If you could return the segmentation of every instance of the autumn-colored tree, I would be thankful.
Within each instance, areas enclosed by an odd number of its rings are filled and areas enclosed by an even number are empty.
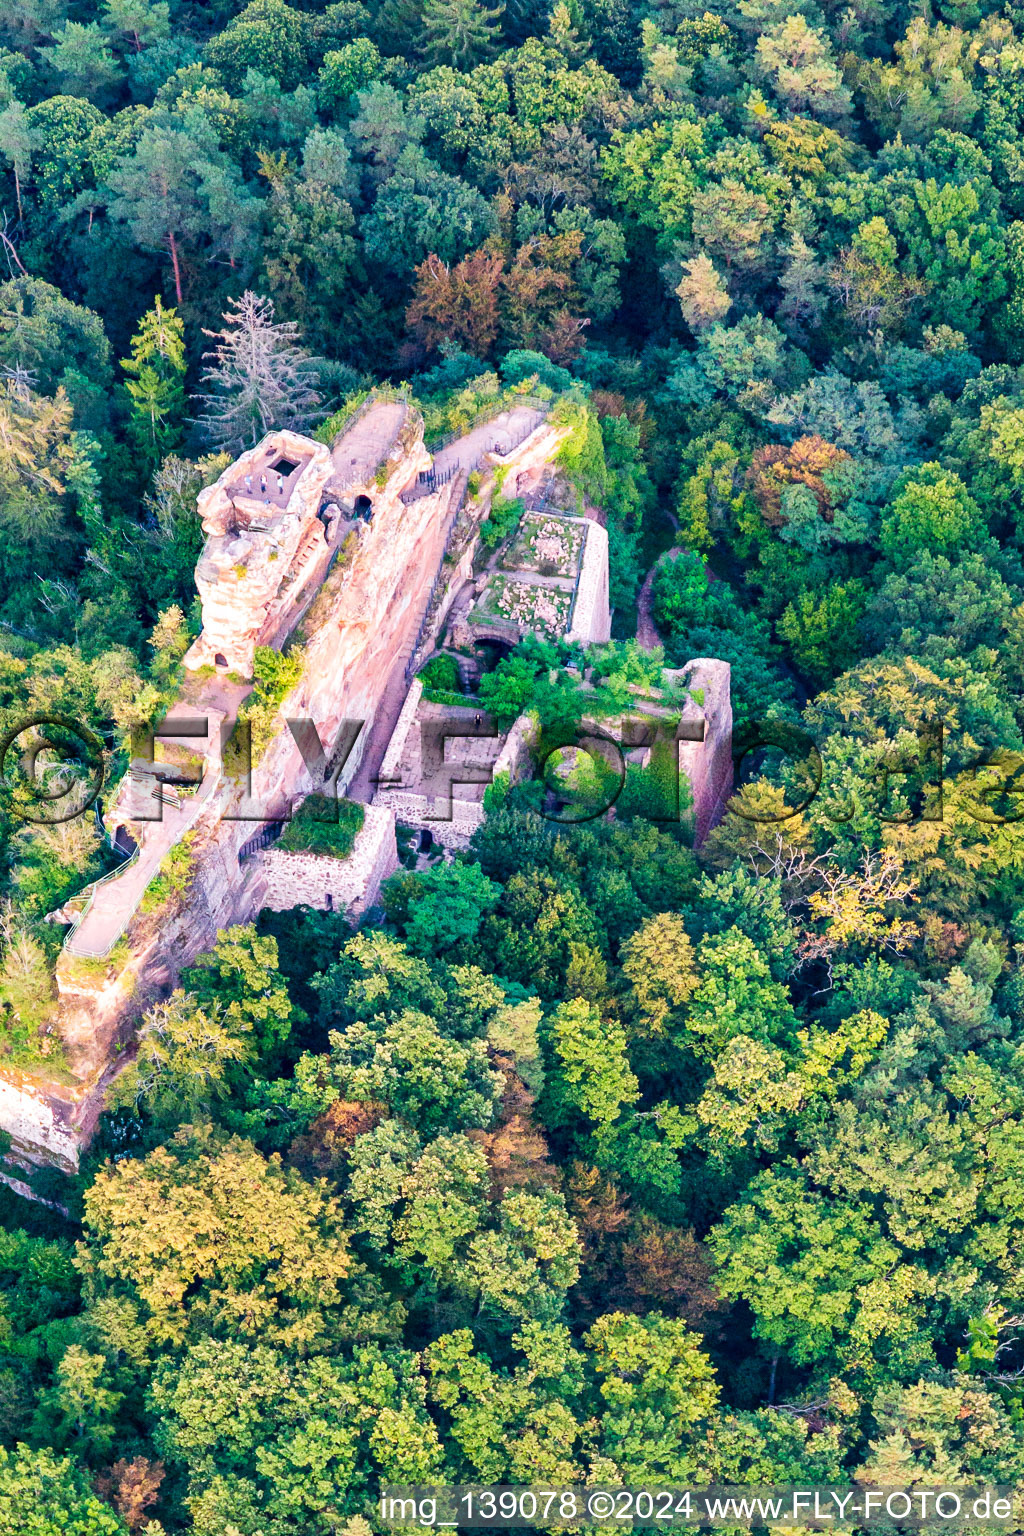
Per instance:
[[[826,478],[840,466],[851,463],[850,455],[817,435],[799,437],[790,447],[774,444],[758,449],[754,454],[747,483],[765,521],[770,527],[779,528],[786,522],[782,509],[782,498],[787,487],[797,485],[806,486],[816,500],[821,518],[831,522],[838,488]]]
[[[725,283],[709,257],[703,253],[683,262],[683,275],[675,289],[686,324],[695,332],[699,332],[725,317],[732,305]]]
[[[347,1163],[349,1152],[357,1137],[373,1130],[387,1115],[386,1107],[372,1102],[359,1102],[337,1099],[324,1113],[313,1120],[307,1131],[295,1138],[288,1149],[287,1160],[306,1174],[336,1177],[342,1173]]]
[[[504,334],[513,345],[549,352],[557,360],[569,357],[580,333],[579,317],[574,316],[575,292],[572,271],[582,249],[582,234],[577,230],[554,236],[540,236],[520,246],[502,278],[502,322]]]
[[[482,247],[450,268],[435,255],[430,256],[417,268],[414,295],[406,311],[406,324],[424,349],[435,352],[445,342],[459,346],[484,359],[489,354],[499,332],[499,285],[503,264],[500,253]]]
[[[681,1317],[692,1327],[700,1327],[719,1304],[713,1281],[713,1267],[701,1244],[696,1240],[692,1231],[669,1226],[651,1216],[640,1217],[621,1249],[620,1260],[625,1277],[625,1292],[632,1309],[642,1313],[653,1307]]]
[[[129,1461],[121,1457],[95,1481],[97,1492],[111,1503],[123,1518],[129,1530],[134,1532],[142,1528],[147,1519],[146,1511],[156,1500],[166,1471],[160,1461],[151,1462],[144,1457],[138,1456]]]

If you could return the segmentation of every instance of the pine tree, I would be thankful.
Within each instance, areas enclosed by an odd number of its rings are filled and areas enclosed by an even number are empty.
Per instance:
[[[29,177],[33,153],[39,146],[39,134],[31,125],[25,108],[19,100],[13,100],[0,114],[0,155],[12,167],[19,224],[23,218],[22,185]]]
[[[813,250],[799,230],[794,235],[788,250],[787,259],[779,278],[779,284],[784,296],[776,312],[776,321],[798,342],[803,342],[820,322],[827,305],[827,271],[818,261]]]
[[[502,4],[490,10],[476,0],[426,0],[423,12],[423,26],[421,45],[424,56],[432,65],[448,65],[461,70],[469,69],[492,55],[496,46],[499,18],[505,9]]]
[[[224,315],[225,327],[221,332],[203,331],[217,343],[205,356],[211,364],[203,374],[202,418],[208,438],[218,446],[238,450],[255,444],[272,427],[302,430],[309,425],[320,399],[314,387],[314,361],[298,346],[298,328],[292,323],[275,322],[272,302],[248,290],[232,302]]]
[[[699,254],[683,263],[683,275],[675,290],[679,299],[684,319],[691,330],[697,333],[725,317],[732,305],[725,283],[710,258],[703,254]]]
[[[186,368],[183,321],[174,309],[164,309],[161,296],[157,295],[152,309],[144,315],[131,343],[131,357],[122,361],[121,367],[130,375],[125,387],[132,402],[134,436],[154,460],[154,467],[178,441],[185,410],[184,374]]]

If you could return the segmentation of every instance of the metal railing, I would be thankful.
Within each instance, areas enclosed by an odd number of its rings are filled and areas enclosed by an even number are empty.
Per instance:
[[[103,885],[121,876],[126,870],[137,862],[140,856],[141,846],[137,844],[133,852],[119,865],[105,875],[90,883],[75,897],[71,898],[65,907],[72,901],[85,900],[82,909],[72,920],[71,926],[63,941],[62,949],[67,950],[76,933],[92,907],[96,892]],[[76,953],[83,958],[101,958],[109,952],[121,937],[133,912],[111,941],[100,950],[81,949]]]
[[[358,403],[335,429],[330,442],[323,444],[330,450],[358,420],[377,404],[395,403],[399,401],[411,406],[413,397],[408,385],[395,386],[383,384],[372,388],[363,400]],[[332,417],[328,417],[314,433],[314,441],[323,442],[322,438],[317,435]]]
[[[459,459],[440,472],[433,470],[421,471],[415,485],[401,494],[402,503],[407,505],[440,489],[462,470],[473,473],[489,453],[497,453],[502,457],[509,455],[536,430],[536,424],[524,428],[515,434],[510,434],[506,440],[485,444],[470,462]],[[448,436],[445,442],[446,447],[471,436],[471,432]],[[529,405],[531,409],[542,409],[548,402]],[[494,414],[495,418],[507,411],[507,407]]]
[[[469,425],[454,429],[439,437],[430,439],[425,445],[431,454],[435,455],[502,414],[524,407],[546,411],[550,408],[552,402],[535,395],[526,394],[509,396],[483,407],[474,417]]]
[[[445,470],[438,472],[432,469],[420,472],[413,486],[401,493],[400,500],[406,505],[435,493],[449,483],[459,471],[462,465],[456,461]]]
[[[280,838],[287,824],[286,820],[267,822],[260,830],[240,848],[238,855],[238,864],[242,864],[256,853],[266,848]]]
[[[70,946],[79,928],[91,910],[98,889],[103,885],[121,876],[139,860],[143,848],[140,842],[131,855],[112,871],[84,888],[72,901],[79,900],[88,893],[86,904],[63,941],[63,948],[70,951]],[[148,883],[138,894],[120,926],[101,948],[77,948],[72,954],[82,958],[102,958],[110,953],[122,936],[135,915],[148,887]],[[209,795],[203,795],[202,790],[207,781],[205,777],[197,786],[195,795],[189,797],[193,802],[190,812],[174,843],[178,844],[194,824],[207,801]],[[174,789],[158,780],[154,787],[151,797],[175,809],[181,809],[181,798]],[[160,873],[156,870],[149,883]],[[108,843],[115,847],[108,834]]]
[[[325,444],[331,453],[361,419],[377,406],[390,403],[404,403],[407,408],[411,406],[413,397],[407,386],[377,386],[351,413],[333,435],[330,443]],[[326,485],[332,494],[345,492],[354,486],[365,482],[367,476],[357,471],[342,475],[332,474]],[[390,443],[388,449],[381,453],[378,464],[386,457],[386,452],[390,450]]]

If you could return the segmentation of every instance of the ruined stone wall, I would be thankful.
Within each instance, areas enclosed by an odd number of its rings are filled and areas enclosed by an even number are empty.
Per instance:
[[[422,773],[419,731],[414,729],[418,710],[422,699],[423,685],[419,677],[415,677],[412,681],[381,764],[380,777],[382,785],[390,781],[400,781],[404,777],[407,782],[415,782]],[[382,797],[378,791],[377,801]]]
[[[256,868],[254,889],[261,906],[278,911],[301,905],[343,912],[354,922],[377,902],[382,882],[399,869],[394,813],[383,805],[366,806],[364,823],[347,858],[339,859],[310,853],[284,850],[272,845],[252,858]]]
[[[505,468],[504,493],[509,496],[518,495],[518,487],[536,479],[540,472],[553,461],[569,430],[566,426],[552,426],[545,420],[507,455],[491,451],[484,455],[479,467],[484,482],[474,503],[478,526],[489,513],[495,489],[492,477],[495,469]],[[444,585],[428,619],[415,659],[417,667],[430,655],[456,598],[473,576],[473,563],[479,544],[478,528],[472,535],[455,564],[443,572]],[[453,642],[458,645],[472,643],[464,638]]]
[[[324,445],[286,430],[271,433],[224,471],[215,483],[199,493],[198,509],[207,538],[195,573],[203,607],[203,631],[184,659],[190,669],[216,664],[216,657],[223,656],[222,666],[250,677],[254,648],[287,627],[289,614],[310,584],[322,578],[329,553],[324,525],[317,520],[322,493],[333,470],[331,454]],[[261,467],[282,452],[301,466],[289,479],[286,499],[276,497],[262,505],[258,496],[245,495],[245,478],[258,484]],[[251,517],[262,533],[236,526]]]
[[[484,818],[483,796],[486,786],[453,786],[450,819],[437,818],[439,794],[435,796],[421,779],[422,759],[419,747],[419,726],[415,708],[398,724],[386,760],[399,783],[381,786],[374,804],[387,806],[404,825],[430,831],[435,842],[454,850],[465,850]],[[448,761],[491,768],[491,782],[501,773],[508,772],[513,782],[519,779],[530,760],[529,743],[534,725],[525,714],[515,721],[495,754],[493,738],[450,740],[445,754]],[[440,718],[464,719],[469,711],[441,706],[429,706]],[[417,679],[414,688],[422,691]]]
[[[733,781],[731,681],[731,665],[718,659],[696,658],[686,668],[667,674],[701,696],[702,702],[689,700],[683,712],[683,720],[705,720],[705,729],[703,742],[679,742],[679,764],[690,783],[693,796],[695,845],[699,846],[723,814]]]
[[[596,521],[587,521],[585,542],[578,577],[572,618],[567,638],[585,644],[602,643],[611,638],[611,619],[609,601],[609,576],[608,537],[606,529]]]
[[[436,803],[433,797],[400,789],[381,790],[378,801],[392,812],[396,820],[407,826],[431,832],[434,842],[454,851],[464,851],[469,847],[473,834],[483,822],[483,806],[479,801],[460,799],[458,788],[452,795],[450,817],[435,818]]]

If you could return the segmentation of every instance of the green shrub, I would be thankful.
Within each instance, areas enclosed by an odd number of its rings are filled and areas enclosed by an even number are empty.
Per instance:
[[[525,503],[519,499],[508,499],[496,494],[492,502],[489,516],[481,525],[480,533],[482,542],[490,549],[497,547],[517,526],[525,510]]]
[[[239,709],[238,718],[247,722],[251,730],[251,751],[253,764],[259,761],[273,738],[279,709],[284,699],[301,677],[305,662],[304,650],[298,645],[285,654],[265,646],[256,646],[254,658],[254,687]]]
[[[458,695],[461,701],[460,679],[457,663],[449,654],[432,657],[421,669],[418,675],[423,687],[424,698],[436,702],[440,702],[436,695],[443,693]]]
[[[181,901],[188,893],[195,875],[193,849],[199,833],[194,829],[185,833],[180,842],[171,848],[161,863],[158,874],[150,883],[143,895],[139,910],[144,913],[152,913],[172,901]]]
[[[362,804],[342,798],[338,799],[318,794],[310,794],[301,804],[286,827],[276,846],[284,851],[305,852],[341,859],[348,857],[364,821],[365,811]]]

